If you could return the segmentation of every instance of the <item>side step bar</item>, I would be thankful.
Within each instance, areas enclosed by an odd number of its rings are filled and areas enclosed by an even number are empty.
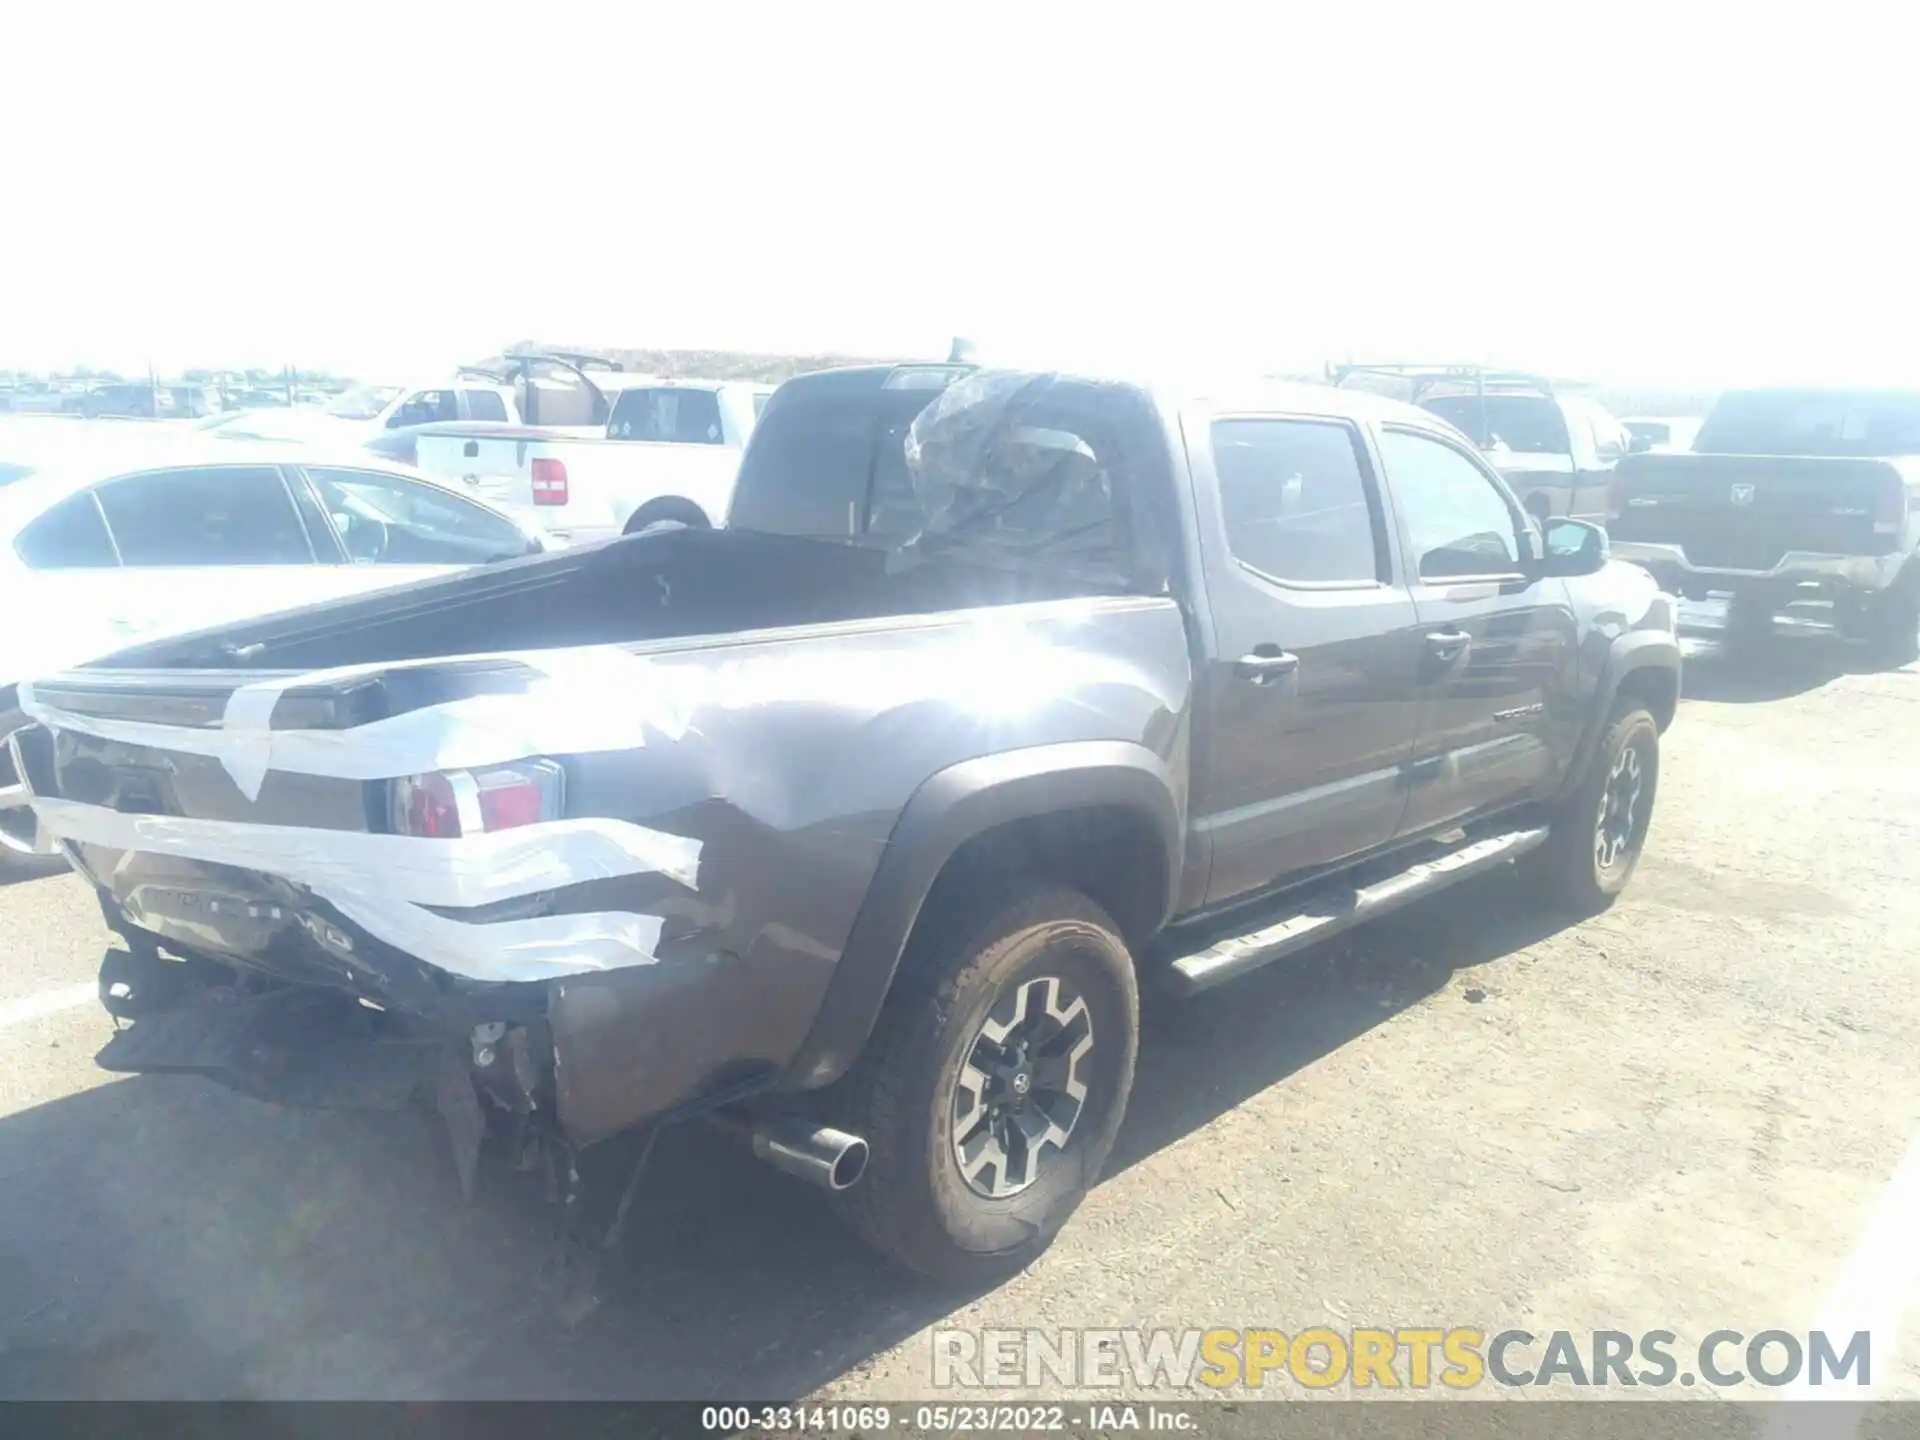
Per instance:
[[[1490,835],[1449,853],[1357,887],[1343,884],[1310,891],[1289,914],[1250,933],[1228,937],[1171,962],[1172,984],[1176,993],[1188,997],[1290,954],[1535,849],[1547,839],[1548,830],[1543,826]]]

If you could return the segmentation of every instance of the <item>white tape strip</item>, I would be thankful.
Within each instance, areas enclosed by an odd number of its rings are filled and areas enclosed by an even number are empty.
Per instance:
[[[249,801],[257,798],[267,771],[276,770],[354,780],[373,780],[503,763],[534,755],[585,754],[644,747],[649,731],[677,740],[687,732],[688,708],[669,699],[672,678],[688,676],[685,668],[663,675],[649,659],[611,645],[565,650],[457,657],[466,660],[519,662],[538,676],[526,692],[474,696],[427,707],[348,730],[272,730],[269,722],[280,697],[292,688],[345,683],[365,676],[448,663],[444,658],[369,663],[242,684],[228,697],[220,727],[196,728],[79,714],[42,701],[30,681],[19,686],[19,707],[40,724],[104,739],[217,759]]]
[[[1142,678],[1130,661],[1092,649],[1062,644],[1027,612],[1046,607],[1012,607],[949,624],[946,644],[926,646],[909,630],[877,630],[866,646],[844,651],[799,642],[644,655],[610,645],[360,664],[242,684],[230,694],[220,727],[194,728],[76,714],[43,702],[30,682],[19,686],[20,707],[43,725],[111,740],[218,759],[248,799],[255,799],[269,769],[363,781],[498,764],[540,755],[579,755],[642,748],[650,735],[680,740],[698,715],[766,705],[855,707],[876,714],[909,703],[945,700],[1009,716],[1071,688],[1090,693],[1105,685],[1135,690]],[[342,684],[366,676],[466,661],[515,662],[537,676],[527,691],[446,702],[346,730],[271,730],[269,720],[280,697],[293,688]],[[1178,614],[1168,602],[1163,622],[1178,627]],[[76,671],[60,679],[84,685],[88,674]]]
[[[598,912],[476,924],[449,919],[405,902],[329,893],[315,889],[344,915],[381,940],[449,973],[484,981],[543,981],[577,974],[653,964],[663,922],[660,917],[622,912]]]
[[[31,802],[41,825],[56,836],[110,848],[160,854],[266,872],[305,884],[371,899],[392,899],[419,905],[469,908],[595,879],[659,872],[690,888],[696,887],[700,842],[615,819],[585,818],[548,821],[495,833],[450,840],[133,814],[62,799],[34,796]]]
[[[588,819],[553,821],[489,835],[444,840],[127,814],[65,800],[37,797],[32,802],[42,825],[55,835],[114,849],[174,856],[274,874],[306,886],[371,935],[451,974],[486,981],[531,981],[652,963],[663,921],[655,916],[624,912],[599,912],[484,923],[465,922],[436,914],[421,906],[472,907],[592,879],[660,872],[691,888],[696,882],[700,842],[616,820]]]

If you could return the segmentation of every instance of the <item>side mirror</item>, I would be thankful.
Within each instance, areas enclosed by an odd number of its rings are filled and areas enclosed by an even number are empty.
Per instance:
[[[1596,573],[1608,562],[1609,546],[1605,529],[1587,522],[1566,518],[1552,518],[1543,525],[1543,550],[1542,573],[1548,576],[1572,577]]]

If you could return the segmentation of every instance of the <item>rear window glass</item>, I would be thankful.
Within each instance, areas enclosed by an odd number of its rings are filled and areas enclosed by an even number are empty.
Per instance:
[[[855,542],[897,552],[902,565],[943,554],[996,568],[1072,573],[1087,581],[1124,583],[1133,570],[1132,528],[1124,498],[1138,493],[1134,472],[1155,461],[1159,422],[1139,395],[1123,387],[1022,372],[981,372],[955,381],[950,389],[893,388],[874,381],[789,382],[768,405],[743,464],[730,523],[733,528]]]
[[[1560,405],[1548,396],[1496,394],[1435,396],[1422,400],[1422,407],[1448,421],[1484,450],[1504,450],[1521,453],[1567,453],[1571,445]]]
[[[15,544],[16,553],[31,570],[115,567],[119,561],[91,493],[82,493],[60,502],[23,529]]]
[[[691,388],[625,389],[615,401],[608,427],[608,438],[644,442],[718,445],[725,443],[718,398],[713,391]]]
[[[1773,390],[1727,393],[1715,404],[1695,439],[1693,449],[1706,453],[1868,457],[1920,455],[1920,393],[1880,391],[1809,391]]]

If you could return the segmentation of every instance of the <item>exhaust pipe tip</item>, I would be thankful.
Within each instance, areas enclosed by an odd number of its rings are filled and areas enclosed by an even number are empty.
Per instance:
[[[829,1190],[842,1191],[853,1186],[862,1178],[869,1158],[869,1145],[863,1138],[835,1130],[830,1130],[823,1133],[837,1138],[838,1153],[828,1170],[825,1183]]]
[[[868,1142],[858,1135],[797,1117],[774,1117],[759,1121],[735,1121],[730,1117],[720,1117],[723,1127],[745,1132],[754,1155],[777,1169],[830,1191],[844,1191],[858,1182],[864,1174],[870,1154]]]

